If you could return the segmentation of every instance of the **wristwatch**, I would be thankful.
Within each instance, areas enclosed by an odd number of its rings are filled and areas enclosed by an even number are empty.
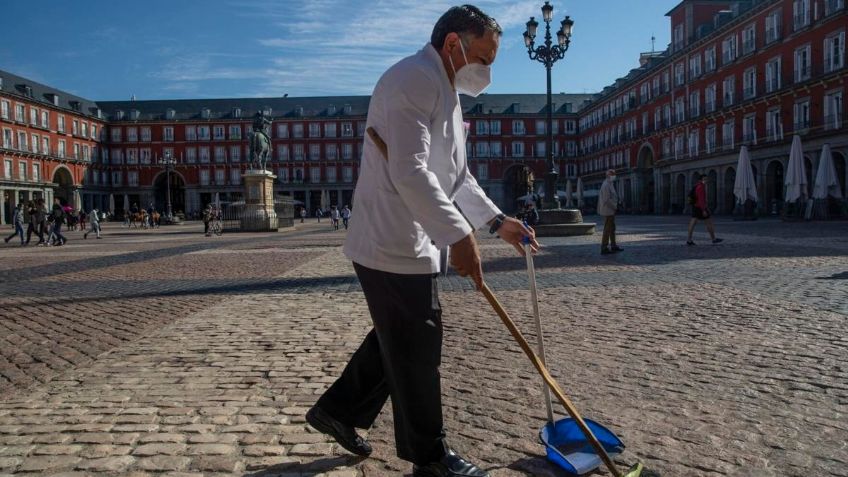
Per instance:
[[[503,224],[506,217],[505,214],[500,213],[493,220],[493,222],[489,230],[490,235],[491,234],[495,234],[497,231],[502,225]]]

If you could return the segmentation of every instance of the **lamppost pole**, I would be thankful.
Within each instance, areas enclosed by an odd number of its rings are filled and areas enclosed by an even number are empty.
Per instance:
[[[171,199],[170,176],[176,162],[176,160],[171,157],[170,151],[166,151],[164,158],[159,160],[160,165],[164,166],[166,174],[166,219],[169,223],[173,222],[172,206]]]
[[[546,160],[545,188],[544,207],[548,209],[559,209],[560,205],[556,192],[556,186],[558,174],[553,155],[553,115],[551,73],[552,66],[557,61],[564,58],[569,46],[574,22],[567,15],[561,23],[561,27],[557,34],[557,44],[553,44],[550,28],[553,11],[553,7],[547,0],[542,7],[543,19],[545,23],[545,35],[543,44],[535,46],[536,33],[539,24],[532,16],[526,24],[527,29],[523,35],[530,59],[541,62],[546,68],[547,89]]]

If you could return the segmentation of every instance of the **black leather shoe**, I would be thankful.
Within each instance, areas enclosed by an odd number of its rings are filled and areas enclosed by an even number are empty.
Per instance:
[[[622,252],[624,249],[620,247],[616,246],[614,246],[610,248],[611,251],[616,252]]]
[[[431,463],[421,467],[413,466],[413,477],[490,477],[490,474],[482,470],[475,465],[467,461],[451,450],[443,457],[439,461]]]
[[[316,406],[311,408],[306,415],[307,422],[313,427],[320,432],[331,436],[344,448],[350,452],[357,455],[367,457],[372,453],[372,448],[368,442],[356,433],[355,429],[340,422]]]

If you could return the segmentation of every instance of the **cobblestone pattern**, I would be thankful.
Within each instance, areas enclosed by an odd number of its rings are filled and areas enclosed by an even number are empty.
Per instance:
[[[621,220],[619,241],[627,251],[611,257],[598,256],[597,237],[547,240],[545,252],[537,258],[542,313],[551,370],[582,412],[615,430],[629,447],[621,462],[641,459],[667,476],[848,476],[848,419],[848,340],[839,331],[846,317],[832,291],[845,293],[844,279],[810,280],[812,276],[837,276],[848,269],[841,225],[821,226],[815,234],[776,237],[719,224],[719,233],[729,241],[721,246],[684,247],[679,223],[660,220]],[[359,462],[304,424],[303,413],[338,374],[370,326],[367,311],[350,266],[336,247],[342,234],[302,230],[281,245],[292,253],[268,251],[274,247],[256,241],[185,253],[242,259],[249,265],[277,256],[302,256],[308,248],[319,254],[281,276],[254,279],[260,282],[289,284],[275,289],[252,288],[192,313],[186,313],[45,384],[0,401],[0,474],[41,475],[64,472],[86,475],[324,475],[338,477],[408,475],[410,466],[394,457],[391,414],[386,408],[368,437],[376,447],[373,458]],[[540,380],[485,301],[460,277],[442,279],[446,347],[442,370],[446,425],[451,445],[499,477],[524,475],[561,476],[544,459],[536,436],[545,419]],[[487,279],[531,341],[535,339],[528,309],[524,261],[497,241],[482,239]],[[769,277],[779,286],[769,290]]]

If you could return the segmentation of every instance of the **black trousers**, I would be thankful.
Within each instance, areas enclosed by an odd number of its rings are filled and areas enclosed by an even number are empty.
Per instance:
[[[439,367],[441,359],[442,335],[441,309],[435,275],[402,275],[370,269],[354,263],[354,267],[364,292],[374,326],[352,357],[341,375],[319,400],[316,405],[344,424],[365,429],[370,428],[390,395],[392,400],[397,456],[420,466],[439,459],[448,451],[443,426]]]

